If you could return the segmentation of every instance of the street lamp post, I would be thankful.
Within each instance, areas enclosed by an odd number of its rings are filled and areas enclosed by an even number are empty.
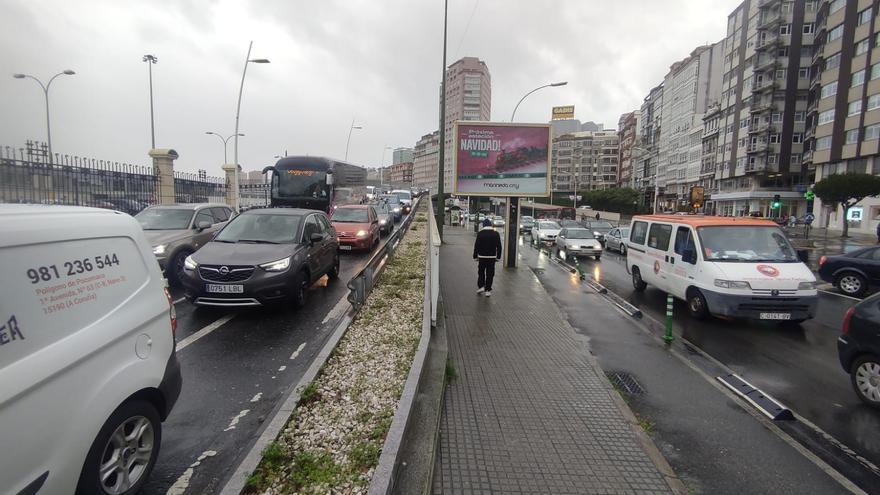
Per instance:
[[[447,64],[446,65],[447,50],[448,0],[444,0],[443,46],[442,55],[441,106],[440,110],[439,137],[438,174],[437,195],[437,203],[435,207],[435,217],[439,235],[442,237],[443,231],[445,209],[444,192],[445,170],[446,122],[446,96],[445,91]]]
[[[350,128],[347,140],[345,155],[345,156],[344,160],[347,161],[348,157],[350,142],[351,137],[352,133],[353,130],[357,129],[359,130],[364,128],[361,126],[357,126],[354,124],[355,120],[353,118]]]
[[[76,73],[72,70],[68,69],[54,75],[48,82],[48,83],[44,85],[41,80],[29,74],[17,73],[13,75],[14,78],[19,79],[29,78],[36,81],[44,91],[46,111],[47,139],[49,164],[53,164],[53,157],[51,135],[51,131],[49,105],[49,90],[53,81],[60,75],[73,75]]]
[[[222,135],[211,131],[206,131],[205,134],[210,135],[214,135],[218,137],[223,143],[224,149],[224,164],[228,163],[227,147],[227,141],[233,137],[233,135],[224,138]],[[242,133],[238,133],[237,136],[246,136]]]
[[[549,87],[556,87],[568,85],[566,81],[561,82],[557,82],[544,85],[536,88],[528,92],[521,98],[517,104],[514,109],[511,117],[510,122],[514,121],[515,114],[519,106],[523,101],[527,97],[533,93],[541,89]]]
[[[240,85],[240,89],[238,97],[235,120],[235,130],[233,135],[234,139],[234,179],[231,181],[232,187],[233,208],[237,210],[239,198],[239,189],[238,172],[240,167],[238,160],[238,149],[239,125],[240,109],[244,83],[248,65],[250,63],[260,63],[258,64],[271,63],[268,59],[263,58],[251,59],[250,57],[253,41],[250,41],[247,53]]]
[[[150,105],[151,131],[151,139],[152,149],[156,149],[155,139],[154,116],[153,94],[152,75],[152,65],[156,64],[158,60],[154,55],[148,54],[143,56],[142,61],[147,63],[148,67],[149,77]]]

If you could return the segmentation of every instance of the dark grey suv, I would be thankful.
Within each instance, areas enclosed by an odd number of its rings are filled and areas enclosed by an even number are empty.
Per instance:
[[[305,305],[306,291],[313,283],[326,274],[331,280],[339,277],[339,258],[337,236],[327,216],[320,211],[286,208],[248,210],[234,218],[209,242],[185,260],[182,281],[187,299],[195,305],[236,307],[243,306],[257,306],[289,302],[297,306]]]

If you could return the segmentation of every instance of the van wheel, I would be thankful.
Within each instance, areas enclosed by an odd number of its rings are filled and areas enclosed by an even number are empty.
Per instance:
[[[692,317],[698,320],[703,320],[709,315],[707,302],[705,298],[699,290],[692,288],[687,293],[687,297],[688,311]]]
[[[304,307],[306,302],[306,292],[309,286],[309,278],[308,273],[303,269],[294,280],[294,292],[292,296],[293,303],[295,307],[300,308]]]
[[[193,252],[187,249],[184,249],[176,253],[166,268],[166,277],[169,281],[170,284],[182,284],[182,278],[184,275],[184,265],[185,259],[193,253]]]
[[[636,292],[642,292],[646,289],[647,285],[643,280],[637,267],[633,266],[632,269],[632,281],[633,287]]]
[[[334,261],[333,265],[327,274],[329,279],[334,280],[339,278],[340,270],[340,259],[338,253],[334,255]]]
[[[859,297],[863,296],[867,289],[867,283],[864,277],[857,273],[853,272],[844,272],[837,277],[835,284],[846,295],[854,297]]]
[[[102,426],[87,455],[78,484],[76,493],[80,495],[91,494],[133,494],[139,492],[149,477],[157,458],[161,441],[161,423],[158,413],[152,404],[143,400],[135,400],[126,403],[119,407]]]

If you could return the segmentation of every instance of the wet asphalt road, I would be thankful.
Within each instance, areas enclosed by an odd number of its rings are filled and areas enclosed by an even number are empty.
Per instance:
[[[142,494],[184,493],[207,494],[219,492],[232,470],[248,452],[269,415],[303,375],[335,326],[338,310],[349,307],[347,302],[339,303],[348,295],[347,282],[369,259],[371,253],[350,253],[342,252],[340,279],[330,282],[325,276],[313,286],[307,296],[307,306],[300,310],[283,308],[223,309],[196,308],[183,299],[175,304],[179,323],[176,335],[178,344],[202,329],[220,323],[215,329],[177,351],[183,377],[183,386],[179,400],[163,427],[161,451],[153,472]],[[171,289],[175,301],[183,296],[180,289]]]
[[[798,326],[787,326],[755,321],[710,319],[698,322],[689,316],[684,302],[676,300],[674,305],[673,332],[687,340],[746,379],[874,464],[880,466],[880,412],[865,405],[854,394],[847,374],[838,363],[836,344],[844,313],[857,301],[821,291],[817,317]],[[595,279],[642,310],[646,315],[660,322],[665,322],[666,294],[651,286],[643,293],[635,293],[625,266],[625,258],[614,252],[606,251],[600,261],[581,259],[581,265],[588,278]]]

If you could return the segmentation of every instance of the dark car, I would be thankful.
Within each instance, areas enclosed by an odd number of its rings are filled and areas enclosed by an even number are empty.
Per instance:
[[[395,194],[384,194],[380,196],[380,199],[386,202],[391,210],[395,223],[401,220],[404,213],[404,206],[401,201],[399,196]]]
[[[613,224],[607,221],[603,220],[588,220],[584,222],[587,229],[591,230],[596,238],[604,245],[605,241],[605,236],[614,228]]]
[[[880,247],[868,247],[840,255],[828,256],[822,256],[819,261],[819,275],[822,280],[831,283],[846,295],[854,297],[861,297],[868,291],[869,287],[880,284]]]
[[[563,228],[567,228],[580,229],[584,228],[584,224],[578,221],[569,219],[565,219],[558,222],[559,225]]]
[[[388,204],[383,201],[378,201],[380,202],[370,203],[370,204],[375,210],[378,216],[379,222],[380,234],[385,235],[390,234],[394,228],[394,219],[392,211]]]
[[[844,318],[842,328],[842,334],[838,339],[838,354],[841,365],[850,375],[852,384],[857,396],[865,403],[876,408],[880,408],[880,294],[876,294],[862,301],[849,309]]]
[[[321,211],[285,208],[268,208],[247,211],[234,218],[209,242],[185,260],[183,283],[187,299],[199,306],[257,306],[290,301],[299,306],[304,305],[307,289],[326,273],[331,280],[339,277],[339,258],[336,234],[327,216]]]

